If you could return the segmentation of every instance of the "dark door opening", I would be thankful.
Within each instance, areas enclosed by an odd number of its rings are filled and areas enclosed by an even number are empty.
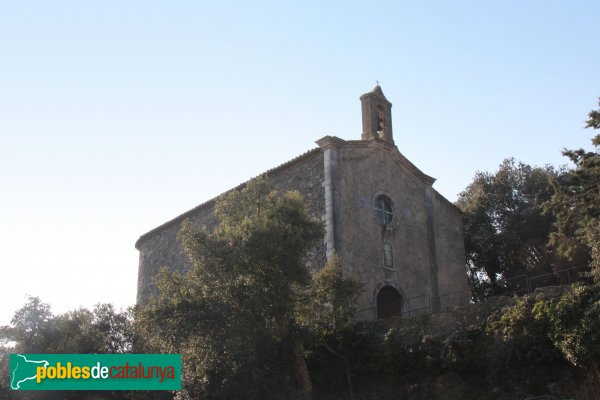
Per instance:
[[[377,319],[384,319],[389,318],[395,316],[401,316],[402,312],[402,300],[400,295],[397,290],[392,287],[386,286],[381,289],[377,295]]]

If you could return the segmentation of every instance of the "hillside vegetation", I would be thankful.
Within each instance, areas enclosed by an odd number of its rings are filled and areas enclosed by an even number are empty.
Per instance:
[[[511,305],[485,311],[476,322],[455,325],[452,332],[438,335],[419,320],[395,319],[378,323],[368,322],[355,325],[337,336],[334,345],[338,347],[349,362],[352,375],[354,399],[487,399],[502,400],[524,399],[531,396],[552,395],[559,399],[599,399],[600,392],[600,286],[580,284],[572,287],[560,297],[549,299],[530,297],[507,299]],[[323,349],[313,348],[309,361],[316,388],[316,398],[331,399],[348,399],[349,395],[344,366],[337,357]]]

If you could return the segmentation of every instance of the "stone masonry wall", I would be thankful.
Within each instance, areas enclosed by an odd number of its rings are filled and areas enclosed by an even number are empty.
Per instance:
[[[136,245],[140,253],[139,263],[137,303],[144,304],[155,292],[155,278],[157,273],[163,266],[172,271],[185,272],[191,267],[191,263],[182,253],[176,238],[183,220],[188,219],[196,226],[205,226],[210,231],[219,223],[213,213],[215,200],[213,199],[183,214],[140,237]],[[324,213],[323,172],[324,171],[322,154],[320,149],[314,149],[284,164],[265,173],[274,188],[281,192],[297,190],[302,194],[311,214],[315,217],[321,219]],[[325,251],[323,242],[319,244],[309,252],[307,262],[309,267],[313,270],[320,268],[325,262]]]
[[[461,215],[458,209],[430,187],[433,180],[405,161],[395,147],[373,141],[369,142],[349,142],[339,147],[338,219],[339,230],[338,248],[347,274],[358,279],[364,284],[363,291],[359,299],[357,319],[371,319],[375,317],[376,295],[383,286],[390,286],[398,290],[403,299],[402,315],[412,315],[430,311],[439,295],[463,291],[462,296],[444,296],[441,300],[441,307],[465,304],[469,298],[465,267]],[[394,218],[391,224],[384,227],[378,221],[373,210],[374,199],[381,194],[388,196],[394,202]],[[383,246],[385,242],[391,243],[393,251],[394,268],[386,268],[383,263]]]
[[[334,230],[333,243],[343,262],[345,274],[361,280],[364,289],[359,298],[357,319],[373,319],[376,315],[376,295],[383,286],[393,286],[403,297],[403,315],[414,315],[437,308],[436,295],[440,295],[441,308],[464,304],[469,301],[468,284],[466,278],[461,214],[459,210],[431,187],[434,178],[427,177],[403,157],[394,146],[377,141],[345,141],[335,138],[336,153],[334,182],[331,186]],[[182,221],[187,218],[194,224],[212,230],[218,222],[213,214],[214,199],[183,214],[142,236],[136,245],[140,252],[138,287],[138,303],[144,303],[155,291],[154,277],[163,265],[173,271],[186,272],[192,265],[182,253],[176,238]],[[315,149],[265,173],[275,189],[281,192],[299,189],[313,217],[326,221],[326,209],[324,149]],[[389,196],[394,204],[394,220],[387,228],[380,225],[373,210],[374,199],[381,194]],[[307,263],[312,272],[318,269],[326,262],[326,237],[308,254]],[[383,245],[386,241],[392,245],[394,268],[385,268],[383,264]]]
[[[424,197],[425,184],[395,161],[388,149],[376,146],[350,146],[340,149],[340,225],[341,237],[339,250],[347,273],[364,283],[364,290],[359,299],[359,309],[368,310],[357,316],[361,319],[372,319],[375,315],[375,296],[383,285],[395,287],[405,299],[413,298],[412,303],[405,301],[403,305],[403,313],[429,305],[428,299],[426,304],[420,304],[422,299],[414,297],[429,293],[431,287],[427,235],[427,219]],[[373,204],[375,199],[380,193],[390,197],[394,203],[395,215],[390,227],[381,227],[374,213]],[[392,243],[394,262],[394,269],[384,269],[382,257],[383,242]]]
[[[467,279],[463,232],[462,217],[460,210],[446,199],[434,190],[432,198],[433,208],[433,221],[435,238],[439,295],[442,308],[466,304],[470,298],[470,292]]]

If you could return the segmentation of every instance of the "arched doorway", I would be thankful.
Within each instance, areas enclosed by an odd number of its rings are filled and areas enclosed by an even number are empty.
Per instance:
[[[390,286],[385,286],[378,292],[377,297],[377,319],[384,319],[389,318],[395,316],[402,316],[402,300],[401,296],[398,291],[394,288]]]

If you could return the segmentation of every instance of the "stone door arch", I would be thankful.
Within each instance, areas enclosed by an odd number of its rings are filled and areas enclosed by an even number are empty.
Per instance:
[[[378,292],[376,298],[376,309],[377,319],[384,319],[389,318],[395,316],[402,316],[402,297],[400,293],[394,287],[390,286],[383,286]]]

